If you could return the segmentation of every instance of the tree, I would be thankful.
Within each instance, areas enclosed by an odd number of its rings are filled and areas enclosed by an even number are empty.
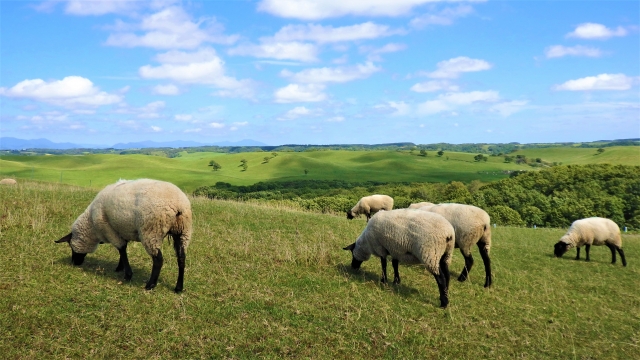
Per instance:
[[[308,169],[304,169],[305,176],[306,175],[307,175],[309,171]]]
[[[603,148],[598,148],[597,150],[597,154],[600,154],[604,152],[606,150]]]
[[[420,152],[420,156],[426,157],[427,155],[427,151],[423,149],[421,149]]]
[[[510,163],[513,162],[514,158],[511,156],[505,156],[504,158],[504,162],[506,163]]]
[[[211,160],[208,165],[208,166],[212,166],[212,167],[214,171],[219,171],[217,170],[221,169],[221,165],[215,161],[213,160]]]
[[[442,157],[444,153],[445,152],[441,150],[437,152],[437,155],[440,157]]]
[[[263,159],[263,163],[268,163],[271,158],[269,157],[264,157]]]
[[[247,163],[245,161],[242,165],[243,171],[246,171],[248,167]]]
[[[272,153],[272,157],[276,157],[278,155],[277,152],[272,152],[271,155]]]
[[[477,161],[486,161],[489,159],[482,154],[477,154],[479,155],[474,156],[474,160]]]

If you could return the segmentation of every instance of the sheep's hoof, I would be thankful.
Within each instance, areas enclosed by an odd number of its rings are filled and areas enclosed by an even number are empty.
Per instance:
[[[145,287],[146,290],[151,290],[156,287],[156,284],[154,283],[152,284],[148,283]]]
[[[182,292],[184,290],[181,288],[176,287],[174,290],[175,293],[178,294]]]
[[[396,279],[394,279],[393,284],[395,285],[399,285],[401,282],[402,281],[398,278]]]
[[[132,278],[133,274],[131,273],[127,273],[125,272],[124,280],[126,281],[130,281]]]
[[[461,274],[458,278],[458,281],[463,282],[467,280],[467,277],[462,275]]]
[[[380,281],[382,284],[386,284],[387,283],[387,279],[385,278],[381,278]]]

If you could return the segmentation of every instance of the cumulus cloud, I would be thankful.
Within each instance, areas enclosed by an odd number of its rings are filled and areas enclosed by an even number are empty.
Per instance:
[[[95,1],[88,0],[73,0],[71,1],[67,1],[64,12],[71,15],[84,16],[90,15],[97,16],[113,13],[114,14],[129,14],[138,10],[142,4],[140,1],[102,0]],[[47,2],[51,4],[56,2]]]
[[[156,101],[148,104],[144,106],[137,110],[138,113],[137,118],[156,118],[160,117],[159,111],[161,111],[165,106],[165,101]]]
[[[374,106],[375,111],[381,111],[389,114],[392,116],[402,116],[409,115],[412,107],[408,104],[402,101],[397,102],[393,101],[388,101],[385,103]]]
[[[207,125],[210,127],[216,129],[220,129],[225,127],[225,124],[216,122],[212,122]]]
[[[415,92],[424,92],[447,91],[452,92],[459,91],[459,86],[453,84],[449,81],[445,80],[431,80],[413,85],[410,89]]]
[[[615,90],[620,91],[625,90],[629,90],[637,80],[632,77],[629,77],[624,74],[605,74],[607,73],[595,76],[591,76],[573,80],[569,80],[562,84],[554,86],[555,90],[579,91],[602,90]]]
[[[242,44],[228,50],[229,55],[251,56],[258,58],[265,58],[281,60],[293,60],[305,62],[310,62],[317,61],[318,49],[316,45],[312,44],[294,41],[288,42],[280,42],[263,38],[260,44],[251,44],[253,43]]]
[[[435,100],[429,100],[418,105],[418,112],[423,115],[428,115],[446,111],[450,111],[462,106],[467,106],[476,103],[489,103],[499,101],[500,98],[498,92],[490,90],[490,91],[457,92],[444,94],[439,95]]]
[[[282,28],[273,36],[274,40],[280,42],[303,41],[311,41],[319,43],[330,43],[361,40],[366,39],[374,39],[402,33],[402,30],[392,30],[389,26],[376,24],[372,22],[365,22],[365,23],[347,26],[337,27],[313,24],[301,25],[289,25]]]
[[[276,102],[281,103],[306,102],[317,102],[327,100],[327,95],[324,93],[325,85],[321,84],[290,84],[275,91],[274,96]]]
[[[491,106],[490,111],[499,113],[502,117],[507,117],[515,113],[523,110],[528,103],[528,101],[522,100],[515,100],[517,101],[512,101],[499,103]]]
[[[577,26],[575,30],[567,34],[566,37],[574,38],[589,39],[593,39],[604,40],[613,37],[619,37],[627,35],[627,30],[620,26],[615,29],[610,29],[605,26],[601,24],[595,23],[584,23]]]
[[[281,116],[278,117],[277,120],[282,121],[294,120],[301,117],[317,116],[321,112],[318,110],[311,110],[306,107],[302,106],[298,106],[288,111]]]
[[[253,82],[250,80],[239,80],[229,76],[225,75],[224,61],[219,57],[213,49],[209,48],[204,48],[194,52],[185,52],[174,50],[158,55],[155,59],[162,64],[158,66],[145,65],[139,69],[139,73],[142,78],[149,79],[166,79],[180,83],[193,84],[200,84],[211,85],[219,89],[218,95],[224,96],[253,97]]]
[[[305,20],[315,20],[338,17],[349,15],[358,16],[389,16],[393,17],[407,14],[415,7],[428,3],[433,3],[435,0],[398,0],[394,1],[384,0],[325,0],[321,1],[311,0],[262,0],[258,5],[258,10],[269,13],[276,16],[287,18],[293,18]]]
[[[189,114],[177,114],[174,116],[175,120],[180,121],[188,122],[192,120],[193,118],[193,116]]]
[[[462,56],[439,62],[437,68],[434,72],[426,73],[427,76],[433,78],[455,78],[459,77],[461,73],[468,72],[476,72],[490,69],[493,66],[485,60],[477,59],[472,59],[468,57]]]
[[[602,52],[597,48],[579,45],[571,47],[567,47],[560,45],[554,45],[545,49],[545,56],[548,58],[555,58],[567,56],[577,56],[594,57],[598,57],[602,56]]]
[[[223,27],[212,19],[206,19],[195,22],[181,7],[173,6],[143,18],[140,24],[127,26],[118,22],[114,29],[120,29],[124,31],[117,31],[109,36],[105,43],[110,46],[127,47],[149,47],[157,49],[194,49],[205,43],[214,43],[229,44],[233,43],[238,39],[237,35],[228,36],[223,34]],[[127,30],[131,28],[137,29],[139,33]],[[205,28],[201,28],[203,24]]]
[[[179,91],[178,87],[172,84],[169,84],[165,85],[158,85],[153,88],[153,92],[154,94],[163,95],[178,95]]]
[[[329,118],[325,121],[330,122],[341,122],[345,121],[345,117],[343,116],[336,116]]]
[[[319,68],[307,69],[297,73],[291,73],[290,71],[286,70],[281,71],[280,75],[287,78],[296,83],[342,83],[360,79],[364,79],[381,70],[381,68],[376,66],[370,62],[347,67],[337,67],[331,68],[327,67]]]
[[[473,8],[468,5],[461,5],[454,8],[446,8],[438,12],[424,14],[411,20],[410,24],[412,27],[420,29],[430,25],[452,25],[455,19],[466,16],[473,13]]]
[[[45,81],[41,79],[24,80],[10,88],[0,87],[0,95],[17,98],[27,98],[59,106],[68,107],[77,107],[88,106],[93,107],[118,103],[122,101],[122,96],[117,94],[109,94],[99,89],[88,79],[78,76],[68,76],[61,80]]]
[[[404,44],[394,43],[389,43],[379,48],[371,47],[360,47],[360,52],[368,53],[367,58],[370,61],[382,61],[381,55],[387,53],[391,53],[405,50],[408,47]]]

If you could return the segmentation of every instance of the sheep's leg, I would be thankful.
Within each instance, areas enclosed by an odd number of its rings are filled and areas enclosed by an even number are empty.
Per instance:
[[[158,279],[159,277],[160,271],[163,265],[163,258],[162,253],[159,248],[156,255],[152,257],[153,263],[151,275],[146,285],[146,290],[150,290],[154,288],[157,284]]]
[[[608,244],[604,244],[610,249],[612,257],[612,261],[611,264],[615,264],[616,262],[616,247],[614,245]]]
[[[627,264],[626,259],[623,251],[622,248],[616,248],[620,256],[623,266],[625,266],[626,268]]]
[[[127,253],[126,251],[127,247],[127,243],[125,243],[125,245],[118,249],[120,256],[119,263],[115,270],[117,272],[124,270],[125,275],[124,279],[127,281],[130,281],[132,277],[132,270],[129,263]]]
[[[484,286],[485,288],[491,286],[492,282],[491,265],[489,254],[486,248],[486,244],[483,242],[478,242],[477,245],[484,264],[486,277]]]
[[[440,259],[439,273],[434,275],[435,278],[438,285],[440,296],[441,308],[446,308],[449,302],[448,295],[448,286],[450,275],[447,263],[446,262],[446,254]]]
[[[587,244],[585,246],[586,257],[586,261],[590,261],[590,249],[591,245]]]
[[[465,266],[462,271],[458,279],[460,282],[464,282],[467,278],[470,271],[473,265],[474,261],[472,256],[470,252],[469,251],[469,255],[465,255],[463,252],[462,254],[464,258],[465,262]]]
[[[385,284],[387,283],[387,261],[386,257],[380,257],[381,261],[382,272],[382,276],[380,281]]]
[[[399,260],[397,259],[392,259],[392,264],[394,272],[394,277],[393,284],[395,284],[397,285],[401,283],[401,279],[400,279],[398,267],[399,263]]]
[[[173,290],[177,293],[181,292],[183,289],[184,274],[186,258],[186,253],[183,242],[180,236],[172,236],[174,241],[174,249],[176,254],[178,266],[178,277],[175,289]]]
[[[580,247],[578,247],[576,248],[577,254],[575,260],[579,260],[580,258]]]

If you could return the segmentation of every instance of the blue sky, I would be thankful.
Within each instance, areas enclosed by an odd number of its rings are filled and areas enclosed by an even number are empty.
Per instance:
[[[100,145],[147,140],[160,141],[188,140],[206,143],[252,139],[271,145],[413,142],[419,144],[437,143],[576,142],[640,137],[640,1],[495,1],[375,0],[149,1],[84,1],[0,1],[0,135],[26,139],[47,138],[53,141]]]

